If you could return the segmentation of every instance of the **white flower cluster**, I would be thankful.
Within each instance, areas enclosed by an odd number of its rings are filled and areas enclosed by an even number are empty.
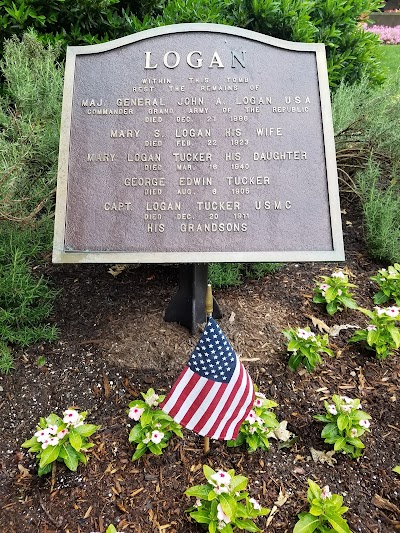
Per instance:
[[[356,408],[361,410],[362,408],[361,403],[356,406],[354,400],[346,396],[340,396],[339,398],[344,403],[339,406],[339,411],[346,414],[350,413],[352,409]],[[333,415],[337,415],[338,411],[335,404],[330,404],[326,407],[328,412]],[[366,419],[364,420],[362,419],[358,421],[360,426],[366,429],[370,427],[370,422]],[[358,435],[357,431],[354,427],[351,432],[351,437],[357,437]]]
[[[151,433],[147,433],[145,439],[143,439],[143,443],[147,445],[150,441],[155,444],[159,444],[162,440],[164,437],[164,433],[161,433],[163,432],[157,430],[153,430]]]
[[[42,449],[45,449],[49,446],[57,446],[59,443],[69,432],[68,427],[60,430],[58,425],[50,425],[45,428],[38,430],[34,435],[37,439],[38,442],[42,444]],[[63,421],[67,426],[72,427],[77,427],[83,424],[83,417],[74,409],[67,409],[63,414]]]
[[[386,308],[382,308],[378,306],[373,307],[376,311],[378,316],[380,316],[385,315],[390,317],[395,318],[399,315],[400,311],[400,308],[395,306],[390,307]]]

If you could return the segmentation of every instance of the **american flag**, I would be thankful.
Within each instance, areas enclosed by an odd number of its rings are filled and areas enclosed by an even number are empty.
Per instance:
[[[205,329],[187,363],[170,392],[161,405],[162,410],[171,416],[176,422],[201,435],[217,439],[227,440],[236,439],[241,425],[253,406],[254,396],[254,389],[252,381],[221,329],[213,318],[209,318]]]

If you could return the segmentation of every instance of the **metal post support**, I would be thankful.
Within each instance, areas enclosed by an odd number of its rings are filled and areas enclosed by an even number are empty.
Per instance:
[[[181,264],[179,268],[179,285],[178,290],[169,303],[164,316],[166,322],[176,322],[188,328],[192,334],[196,334],[197,325],[206,322],[205,302],[208,280],[208,263],[192,264]],[[222,314],[217,302],[213,298],[213,317],[217,319],[221,318]]]

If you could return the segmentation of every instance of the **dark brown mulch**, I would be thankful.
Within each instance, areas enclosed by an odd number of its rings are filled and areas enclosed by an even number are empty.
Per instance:
[[[184,511],[190,501],[182,494],[188,486],[204,482],[201,466],[205,462],[216,468],[233,469],[249,478],[250,493],[268,507],[277,507],[266,531],[281,533],[292,531],[298,513],[306,508],[307,479],[312,478],[322,485],[329,484],[332,492],[341,493],[350,509],[345,516],[353,532],[374,533],[393,533],[400,530],[400,478],[391,469],[400,463],[399,387],[400,371],[398,355],[379,363],[360,346],[345,343],[354,330],[344,330],[330,340],[336,356],[329,359],[311,375],[302,371],[294,374],[288,369],[282,328],[312,325],[312,316],[330,325],[364,325],[364,316],[352,310],[330,317],[310,300],[315,276],[332,272],[337,264],[290,264],[258,281],[249,281],[240,287],[214,291],[224,315],[219,322],[237,352],[241,355],[259,389],[280,405],[276,411],[279,420],[288,420],[288,428],[299,437],[291,449],[281,448],[273,441],[269,452],[247,453],[243,450],[229,449],[221,442],[212,442],[210,455],[203,457],[202,438],[186,430],[184,441],[175,439],[162,457],[147,456],[134,463],[130,461],[133,450],[127,439],[130,427],[126,412],[128,403],[152,386],[160,393],[168,391],[198,339],[178,324],[164,323],[163,313],[177,286],[177,268],[172,266],[150,266],[130,267],[114,278],[106,265],[46,266],[45,273],[57,289],[63,289],[56,304],[54,319],[61,329],[58,342],[32,347],[17,354],[16,369],[8,376],[0,376],[0,530],[4,532],[103,532],[111,522],[121,531],[140,533],[194,533],[202,530],[199,525],[190,523]],[[72,473],[59,464],[54,477],[37,478],[34,459],[19,447],[34,431],[39,417],[54,412],[60,413],[69,406],[90,411],[88,421],[102,426],[95,438],[87,467]],[[323,399],[335,393],[361,398],[364,409],[372,415],[372,432],[366,437],[366,453],[358,462],[340,454],[334,466],[312,461],[310,449],[329,450],[320,437],[321,425],[311,417],[323,409]],[[360,222],[343,214],[347,256],[345,267],[357,285],[357,300],[361,306],[370,307],[375,285],[368,279],[381,265],[370,260],[365,253]],[[45,356],[46,366],[38,367],[38,356]],[[266,528],[266,519],[262,519],[258,526]]]

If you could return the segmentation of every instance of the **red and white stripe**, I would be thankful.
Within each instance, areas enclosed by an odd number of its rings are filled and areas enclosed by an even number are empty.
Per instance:
[[[240,426],[253,406],[254,396],[254,389],[252,381],[242,364],[238,360],[232,377],[228,383],[218,382],[201,376],[186,366],[178,378],[169,394],[161,405],[162,410],[168,414],[179,424],[201,435],[216,439],[229,440],[236,439]]]

